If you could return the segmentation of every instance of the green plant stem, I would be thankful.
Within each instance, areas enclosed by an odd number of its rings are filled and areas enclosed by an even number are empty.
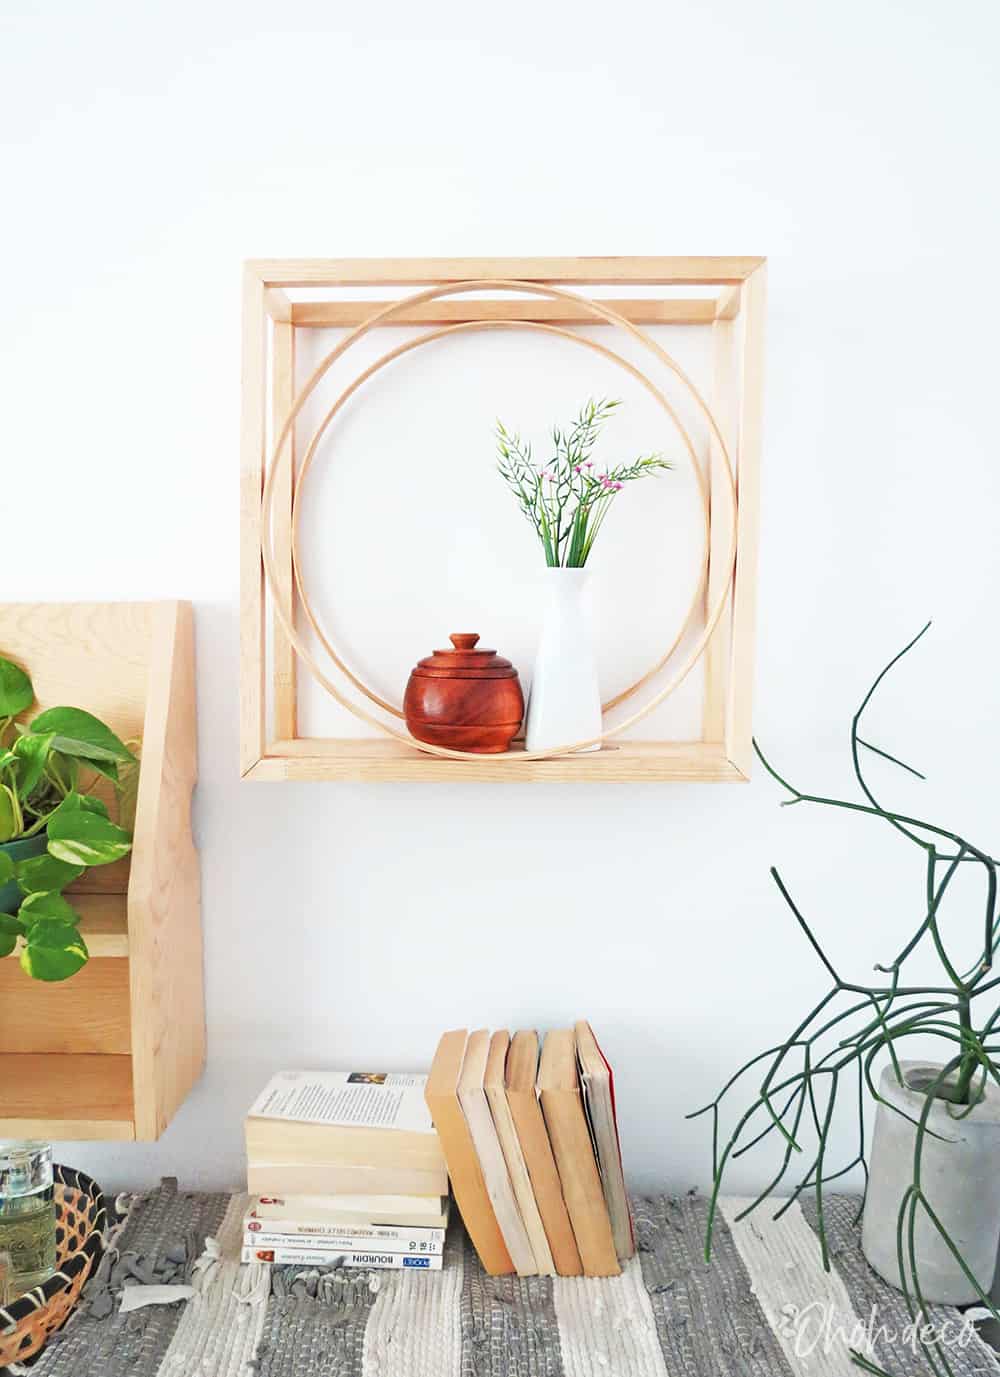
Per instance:
[[[969,1093],[974,1073],[979,1063],[974,1050],[970,1050],[963,1055],[959,1064],[955,1092],[955,1102],[965,1106],[970,1103]],[[958,1002],[959,1009],[958,1014],[959,1027],[964,1040],[972,1047],[979,1044],[973,1028],[971,1014],[971,1003],[967,994],[960,994]]]
[[[553,429],[554,455],[546,468],[539,468],[533,460],[530,445],[497,421],[498,471],[513,492],[522,511],[538,534],[548,567],[584,567],[614,496],[628,483],[673,466],[657,454],[644,455],[633,462],[611,466],[599,477],[590,474],[592,452],[604,424],[620,403],[606,399],[599,402],[591,400],[582,409],[568,432]]]
[[[957,1124],[972,1112],[990,1082],[1000,1088],[1000,1048],[994,1035],[1000,1024],[1000,1005],[995,1003],[1000,977],[989,975],[1000,937],[996,859],[952,830],[884,806],[864,774],[862,751],[921,778],[920,772],[859,734],[861,718],[887,673],[926,634],[926,626],[878,675],[851,721],[851,757],[863,802],[799,791],[780,775],[753,742],[765,770],[789,794],[784,806],[807,802],[879,819],[923,851],[925,900],[919,925],[888,966],[876,965],[890,983],[876,986],[845,978],[828,956],[776,866],[771,872],[774,883],[832,984],[785,1041],[750,1059],[727,1080],[716,1098],[689,1118],[711,1111],[713,1180],[706,1237],[706,1257],[710,1254],[718,1198],[729,1163],[776,1133],[784,1142],[782,1162],[764,1190],[740,1214],[750,1213],[763,1203],[799,1162],[792,1189],[775,1216],[780,1217],[805,1190],[816,1195],[819,1243],[825,1266],[830,1262],[823,1193],[831,1183],[859,1166],[868,1184],[865,1157],[865,1103],[867,1097],[914,1125],[913,1179],[904,1195],[897,1220],[897,1255],[906,1303],[914,1320],[927,1313],[916,1250],[917,1221],[926,1218],[990,1312],[1000,1317],[970,1271],[927,1194],[921,1167],[928,1138],[952,1142],[939,1120],[933,1130],[928,1121],[935,1103]],[[877,1058],[888,1055],[896,1080],[904,1081],[897,1049],[909,1039],[938,1038],[948,1049],[915,1117],[883,1098],[873,1076]],[[944,914],[960,865],[980,865],[984,874],[982,949],[967,973],[946,948]],[[844,1073],[849,1071],[857,1088],[858,1148],[845,1164],[829,1162],[830,1138]],[[900,973],[922,942],[932,949],[947,984],[903,984]],[[753,1068],[755,1093],[729,1133],[722,1133],[721,1114]],[[939,1343],[919,1337],[928,1369],[943,1376],[953,1371]],[[855,1352],[852,1356],[860,1368],[887,1377],[875,1363]],[[991,995],[994,1003],[983,1013],[982,1001]]]
[[[860,804],[824,796],[802,793],[782,779],[764,756],[756,740],[753,744],[755,752],[766,770],[793,795],[791,803],[803,802],[817,804],[907,824],[925,829],[954,843],[959,850],[965,850],[986,867],[988,874],[988,891],[987,912],[989,916],[988,934],[992,934],[994,917],[996,909],[996,864],[993,859],[956,834],[926,821],[903,814],[889,813],[879,807]],[[992,951],[988,940],[980,975],[989,970],[992,964]]]

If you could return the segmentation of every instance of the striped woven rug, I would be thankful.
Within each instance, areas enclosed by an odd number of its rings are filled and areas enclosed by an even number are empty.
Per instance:
[[[639,1251],[618,1279],[486,1277],[461,1227],[452,1227],[441,1273],[377,1272],[241,1266],[237,1260],[245,1196],[184,1194],[169,1180],[159,1190],[127,1199],[127,1220],[74,1318],[31,1369],[36,1377],[463,1377],[853,1377],[852,1346],[899,1377],[932,1371],[920,1354],[902,1298],[870,1270],[860,1255],[853,1197],[832,1197],[826,1202],[832,1271],[823,1272],[811,1208],[796,1205],[776,1224],[764,1210],[737,1222],[741,1201],[725,1198],[711,1263],[702,1258],[707,1202],[698,1197],[635,1199]],[[956,1377],[1000,1373],[997,1358],[956,1311],[941,1307],[927,1317],[940,1334]],[[120,1292],[132,1284],[180,1284],[194,1287],[192,1299],[120,1313]]]

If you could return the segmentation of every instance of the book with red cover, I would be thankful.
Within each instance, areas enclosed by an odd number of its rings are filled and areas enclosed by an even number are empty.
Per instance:
[[[621,1261],[633,1257],[635,1250],[634,1228],[624,1178],[616,1108],[613,1072],[588,1022],[581,1020],[575,1026],[577,1054],[584,1105],[599,1168],[602,1186],[611,1222],[616,1254]]]

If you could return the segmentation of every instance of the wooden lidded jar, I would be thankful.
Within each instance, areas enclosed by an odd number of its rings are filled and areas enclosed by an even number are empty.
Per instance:
[[[477,649],[478,633],[455,633],[450,636],[454,649],[439,649],[420,661],[410,674],[404,699],[404,714],[408,729],[415,739],[446,748],[478,753],[506,752],[522,721],[525,704],[516,668],[492,649]]]

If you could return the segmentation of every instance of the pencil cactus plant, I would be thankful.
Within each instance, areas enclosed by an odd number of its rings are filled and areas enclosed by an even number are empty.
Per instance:
[[[921,773],[860,735],[862,716],[886,675],[926,632],[927,626],[880,672],[850,722],[851,765],[861,797],[851,800],[802,790],[777,771],[755,742],[756,753],[768,774],[786,792],[784,806],[815,805],[862,815],[911,842],[924,874],[924,904],[913,933],[890,960],[875,967],[879,980],[858,982],[835,967],[776,867],[769,873],[830,980],[820,1001],[796,1021],[786,1040],[751,1057],[726,1083],[714,1100],[688,1117],[709,1114],[713,1124],[713,1182],[705,1255],[710,1256],[718,1197],[731,1162],[776,1135],[782,1152],[777,1172],[742,1214],[765,1206],[782,1186],[792,1187],[774,1216],[779,1218],[807,1191],[814,1199],[823,1265],[830,1267],[823,1201],[828,1186],[858,1167],[869,1185],[866,1155],[866,1110],[869,1103],[909,1121],[913,1134],[894,1211],[896,1280],[905,1297],[929,1370],[939,1375],[953,1373],[946,1349],[925,1321],[929,1303],[921,1283],[921,1237],[931,1239],[995,1319],[1000,1317],[988,1295],[997,1240],[994,1236],[989,1276],[976,1276],[950,1228],[925,1166],[930,1142],[941,1138],[929,1121],[940,1122],[942,1106],[956,1126],[975,1112],[988,1087],[1000,1086],[1000,977],[991,973],[1000,937],[997,895],[997,862],[988,851],[952,829],[884,807],[866,777],[866,758],[874,755],[922,779]],[[905,1071],[900,1055],[912,1038],[935,1039],[943,1052],[921,1086],[914,1116],[881,1095],[872,1071],[877,1060],[888,1057],[894,1078],[903,1086]],[[957,872],[971,865],[981,877],[981,935],[977,950],[960,961],[945,927],[946,900]],[[856,1148],[847,1163],[831,1161],[832,1123],[848,1093],[857,1125]],[[936,984],[910,983],[903,974],[916,952],[931,948],[941,973]],[[720,1115],[749,1083],[752,1088],[732,1129],[723,1135]],[[870,1357],[852,1349],[853,1360],[866,1371],[882,1373]]]

